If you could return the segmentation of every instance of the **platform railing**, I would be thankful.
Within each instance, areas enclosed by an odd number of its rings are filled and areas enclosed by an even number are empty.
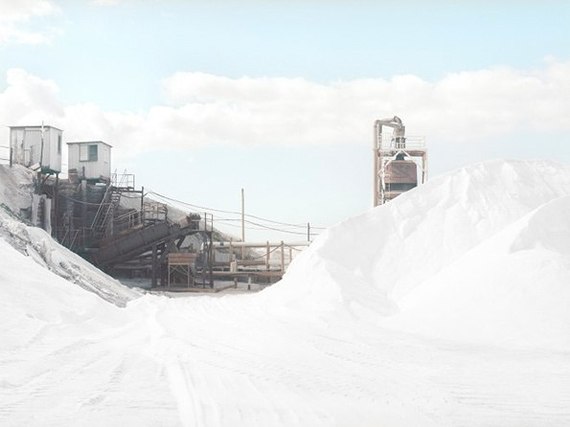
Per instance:
[[[142,218],[143,216],[143,223],[147,224],[150,223],[154,223],[168,220],[168,209],[167,205],[159,202],[151,201],[145,201],[143,205]]]
[[[425,149],[426,145],[425,141],[425,137],[421,136],[409,136],[405,137],[405,141],[400,140],[393,138],[391,134],[383,134],[380,149],[385,150],[394,150],[403,149],[401,150]]]
[[[114,172],[111,178],[111,186],[118,188],[126,188],[135,189],[135,174],[130,174],[125,172],[121,174]]]

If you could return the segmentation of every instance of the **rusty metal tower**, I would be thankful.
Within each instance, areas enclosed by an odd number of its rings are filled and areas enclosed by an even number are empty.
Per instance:
[[[417,186],[426,182],[428,174],[427,161],[427,153],[424,137],[406,137],[403,122],[399,117],[395,116],[390,119],[376,120],[374,126],[374,143],[373,148],[374,164],[373,207],[386,203],[401,194]],[[384,133],[384,127],[389,127],[394,130],[390,133]]]

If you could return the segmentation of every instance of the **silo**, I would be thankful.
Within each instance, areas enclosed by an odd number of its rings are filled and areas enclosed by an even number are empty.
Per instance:
[[[399,195],[414,188],[418,185],[418,166],[414,161],[405,159],[403,155],[395,157],[396,159],[386,164],[384,174],[385,172],[384,183],[384,192],[385,200],[388,201],[393,199]]]
[[[427,178],[427,152],[423,137],[410,137],[405,135],[405,127],[399,117],[395,116],[388,119],[376,120],[374,126],[374,144],[373,148],[374,158],[373,166],[374,170],[373,205],[377,206],[385,203],[425,182]],[[392,133],[384,133],[383,127],[392,128]]]

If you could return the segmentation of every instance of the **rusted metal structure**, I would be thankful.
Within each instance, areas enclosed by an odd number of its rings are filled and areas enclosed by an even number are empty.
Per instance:
[[[204,242],[204,249],[201,254],[200,263],[195,263],[196,266],[192,272],[193,277],[192,284],[194,284],[196,273],[201,272],[201,285],[213,287],[211,255],[213,224],[207,218],[197,214],[189,214],[184,221],[172,221],[167,218],[138,226],[132,227],[101,240],[99,246],[93,256],[94,263],[104,269],[110,271],[142,270],[149,269],[151,273],[152,287],[163,286],[169,282],[169,256],[173,254],[181,254],[180,249],[185,237],[195,234],[200,234]]]
[[[239,279],[257,277],[269,280],[282,277],[296,250],[310,243],[288,244],[283,242],[269,243],[223,242],[224,236],[214,232],[212,215],[207,213],[191,213],[183,217],[177,212],[174,219],[169,216],[167,205],[146,197],[143,187],[137,191],[133,174],[110,173],[111,146],[103,141],[68,142],[68,178],[60,180],[62,140],[62,130],[53,127],[42,126],[11,127],[9,162],[23,164],[37,172],[30,216],[33,223],[45,229],[60,243],[115,277],[151,278],[153,287],[167,287],[180,283],[189,287],[200,285],[214,289],[213,277]],[[242,189],[242,239],[244,218],[243,193]],[[310,228],[307,236],[310,242]]]
[[[214,277],[224,278],[253,277],[272,279],[281,279],[292,261],[296,253],[301,252],[304,248],[309,246],[311,242],[286,242],[282,241],[274,242],[267,241],[263,242],[217,241],[213,243],[213,261],[212,259]],[[244,252],[246,256],[236,257],[240,252]]]
[[[59,209],[54,213],[57,219],[53,234],[59,242],[112,275],[126,276],[149,277],[152,282],[152,287],[165,286],[168,276],[168,255],[177,252],[183,252],[182,243],[188,236],[199,235],[199,239],[205,243],[206,251],[211,251],[213,220],[206,214],[193,213],[178,221],[169,218],[167,205],[145,198],[144,188],[137,190],[134,184],[134,175],[125,173],[121,175],[115,173],[109,178],[90,178],[76,174],[70,174],[69,180],[64,180],[57,196]],[[211,253],[202,254],[199,268],[202,286],[213,286],[211,267]],[[194,275],[199,271],[194,269]]]
[[[196,274],[196,267],[197,253],[179,253],[175,252],[168,255],[168,274],[167,287],[174,285],[185,284],[189,287],[194,285]]]
[[[418,185],[426,182],[428,174],[427,153],[424,138],[420,137],[406,137],[403,122],[399,117],[395,116],[390,119],[376,120],[374,125],[373,166],[373,206],[381,205],[410,190]],[[391,133],[384,132],[384,126],[394,129]]]

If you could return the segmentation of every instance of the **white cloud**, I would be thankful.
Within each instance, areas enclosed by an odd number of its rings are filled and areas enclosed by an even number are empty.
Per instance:
[[[92,0],[91,3],[95,5],[102,6],[111,6],[116,5],[121,1],[119,0]]]
[[[59,9],[54,2],[47,0],[0,0],[0,44],[16,43],[17,44],[42,44],[49,43],[58,32],[52,28],[45,28],[33,29],[29,28],[34,18],[43,17],[58,13]]]
[[[220,128],[209,134],[211,139],[225,140],[240,139],[244,141],[263,143],[279,142],[288,143],[350,142],[369,139],[371,124],[375,118],[397,114],[405,120],[410,130],[452,140],[476,140],[489,135],[500,135],[516,131],[570,131],[570,116],[566,113],[570,107],[570,63],[551,61],[541,69],[532,71],[499,68],[450,74],[436,82],[429,82],[413,75],[400,75],[389,80],[381,79],[356,80],[329,84],[318,84],[299,79],[242,78],[232,79],[198,73],[177,73],[163,82],[165,96],[178,115],[195,107],[208,118],[217,117]],[[204,123],[202,119],[189,114],[187,121],[191,124]]]
[[[34,122],[41,121],[44,117],[59,120],[64,120],[65,116],[65,111],[58,98],[59,89],[53,81],[42,79],[36,76],[32,75],[21,69],[10,69],[7,73],[6,78],[7,88],[0,95],[0,116],[2,123],[6,125],[12,124],[28,124]]]
[[[105,111],[93,104],[63,105],[59,99],[57,84],[31,75],[22,70],[10,70],[7,77],[8,88],[0,95],[0,118],[5,125],[49,121],[65,130],[65,140],[101,139],[115,145],[117,157],[127,157],[133,153],[161,149],[180,149],[213,144],[370,144],[372,124],[376,118],[389,117],[396,114],[403,118],[409,134],[428,135],[428,141],[443,145],[471,143],[475,145],[488,138],[497,139],[526,132],[561,133],[570,131],[570,63],[550,60],[539,69],[530,71],[507,68],[496,68],[450,74],[435,82],[429,82],[413,75],[403,75],[388,79],[368,79],[322,84],[299,79],[277,78],[242,78],[234,79],[201,73],[177,73],[162,82],[166,105],[156,106],[143,113]]]

